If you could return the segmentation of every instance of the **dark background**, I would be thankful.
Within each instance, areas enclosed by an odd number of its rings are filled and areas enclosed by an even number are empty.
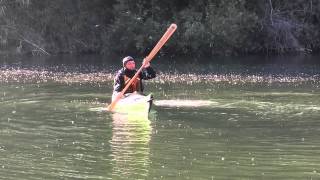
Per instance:
[[[179,29],[161,51],[159,55],[198,57],[210,57],[214,55],[229,56],[237,56],[257,54],[262,55],[270,55],[304,53],[319,53],[320,41],[320,0],[199,0],[88,0],[1,0],[0,5],[0,54],[7,55],[28,54],[32,55],[59,54],[90,54],[121,55],[128,54],[135,56],[148,53],[159,39],[171,23],[176,23]]]

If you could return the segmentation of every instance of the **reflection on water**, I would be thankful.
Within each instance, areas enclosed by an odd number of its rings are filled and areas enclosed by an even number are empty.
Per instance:
[[[113,121],[112,126],[112,138],[110,142],[111,148],[112,166],[112,177],[116,179],[144,179],[148,176],[148,172],[150,164],[151,163],[149,158],[150,150],[149,143],[150,143],[152,127],[150,125],[150,120],[144,116],[139,116],[123,114],[116,113],[112,115]]]

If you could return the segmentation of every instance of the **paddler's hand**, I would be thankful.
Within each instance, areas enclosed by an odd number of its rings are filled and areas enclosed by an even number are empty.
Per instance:
[[[150,67],[150,62],[147,62],[145,59],[143,60],[144,68],[146,68]]]

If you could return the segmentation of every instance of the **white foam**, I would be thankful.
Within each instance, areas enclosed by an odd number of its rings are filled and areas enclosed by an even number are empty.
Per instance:
[[[106,107],[96,107],[94,108],[89,108],[89,111],[98,112],[103,112],[108,111]]]
[[[212,105],[217,103],[212,101],[206,100],[183,100],[178,99],[174,100],[160,100],[154,101],[154,103],[156,106],[169,107],[203,107]]]

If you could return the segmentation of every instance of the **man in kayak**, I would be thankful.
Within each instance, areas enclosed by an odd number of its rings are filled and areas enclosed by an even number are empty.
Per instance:
[[[126,85],[135,74],[137,72],[134,59],[130,56],[126,56],[128,57],[123,58],[122,62],[123,64],[123,68],[119,70],[115,78],[114,79],[114,85],[112,99],[113,101],[117,94],[119,93],[123,90]],[[129,93],[138,92],[142,93],[144,89],[143,87],[142,80],[146,80],[151,79],[156,77],[156,73],[152,67],[151,67],[149,62],[147,62],[144,67],[144,68],[137,78],[129,87],[124,94]]]

